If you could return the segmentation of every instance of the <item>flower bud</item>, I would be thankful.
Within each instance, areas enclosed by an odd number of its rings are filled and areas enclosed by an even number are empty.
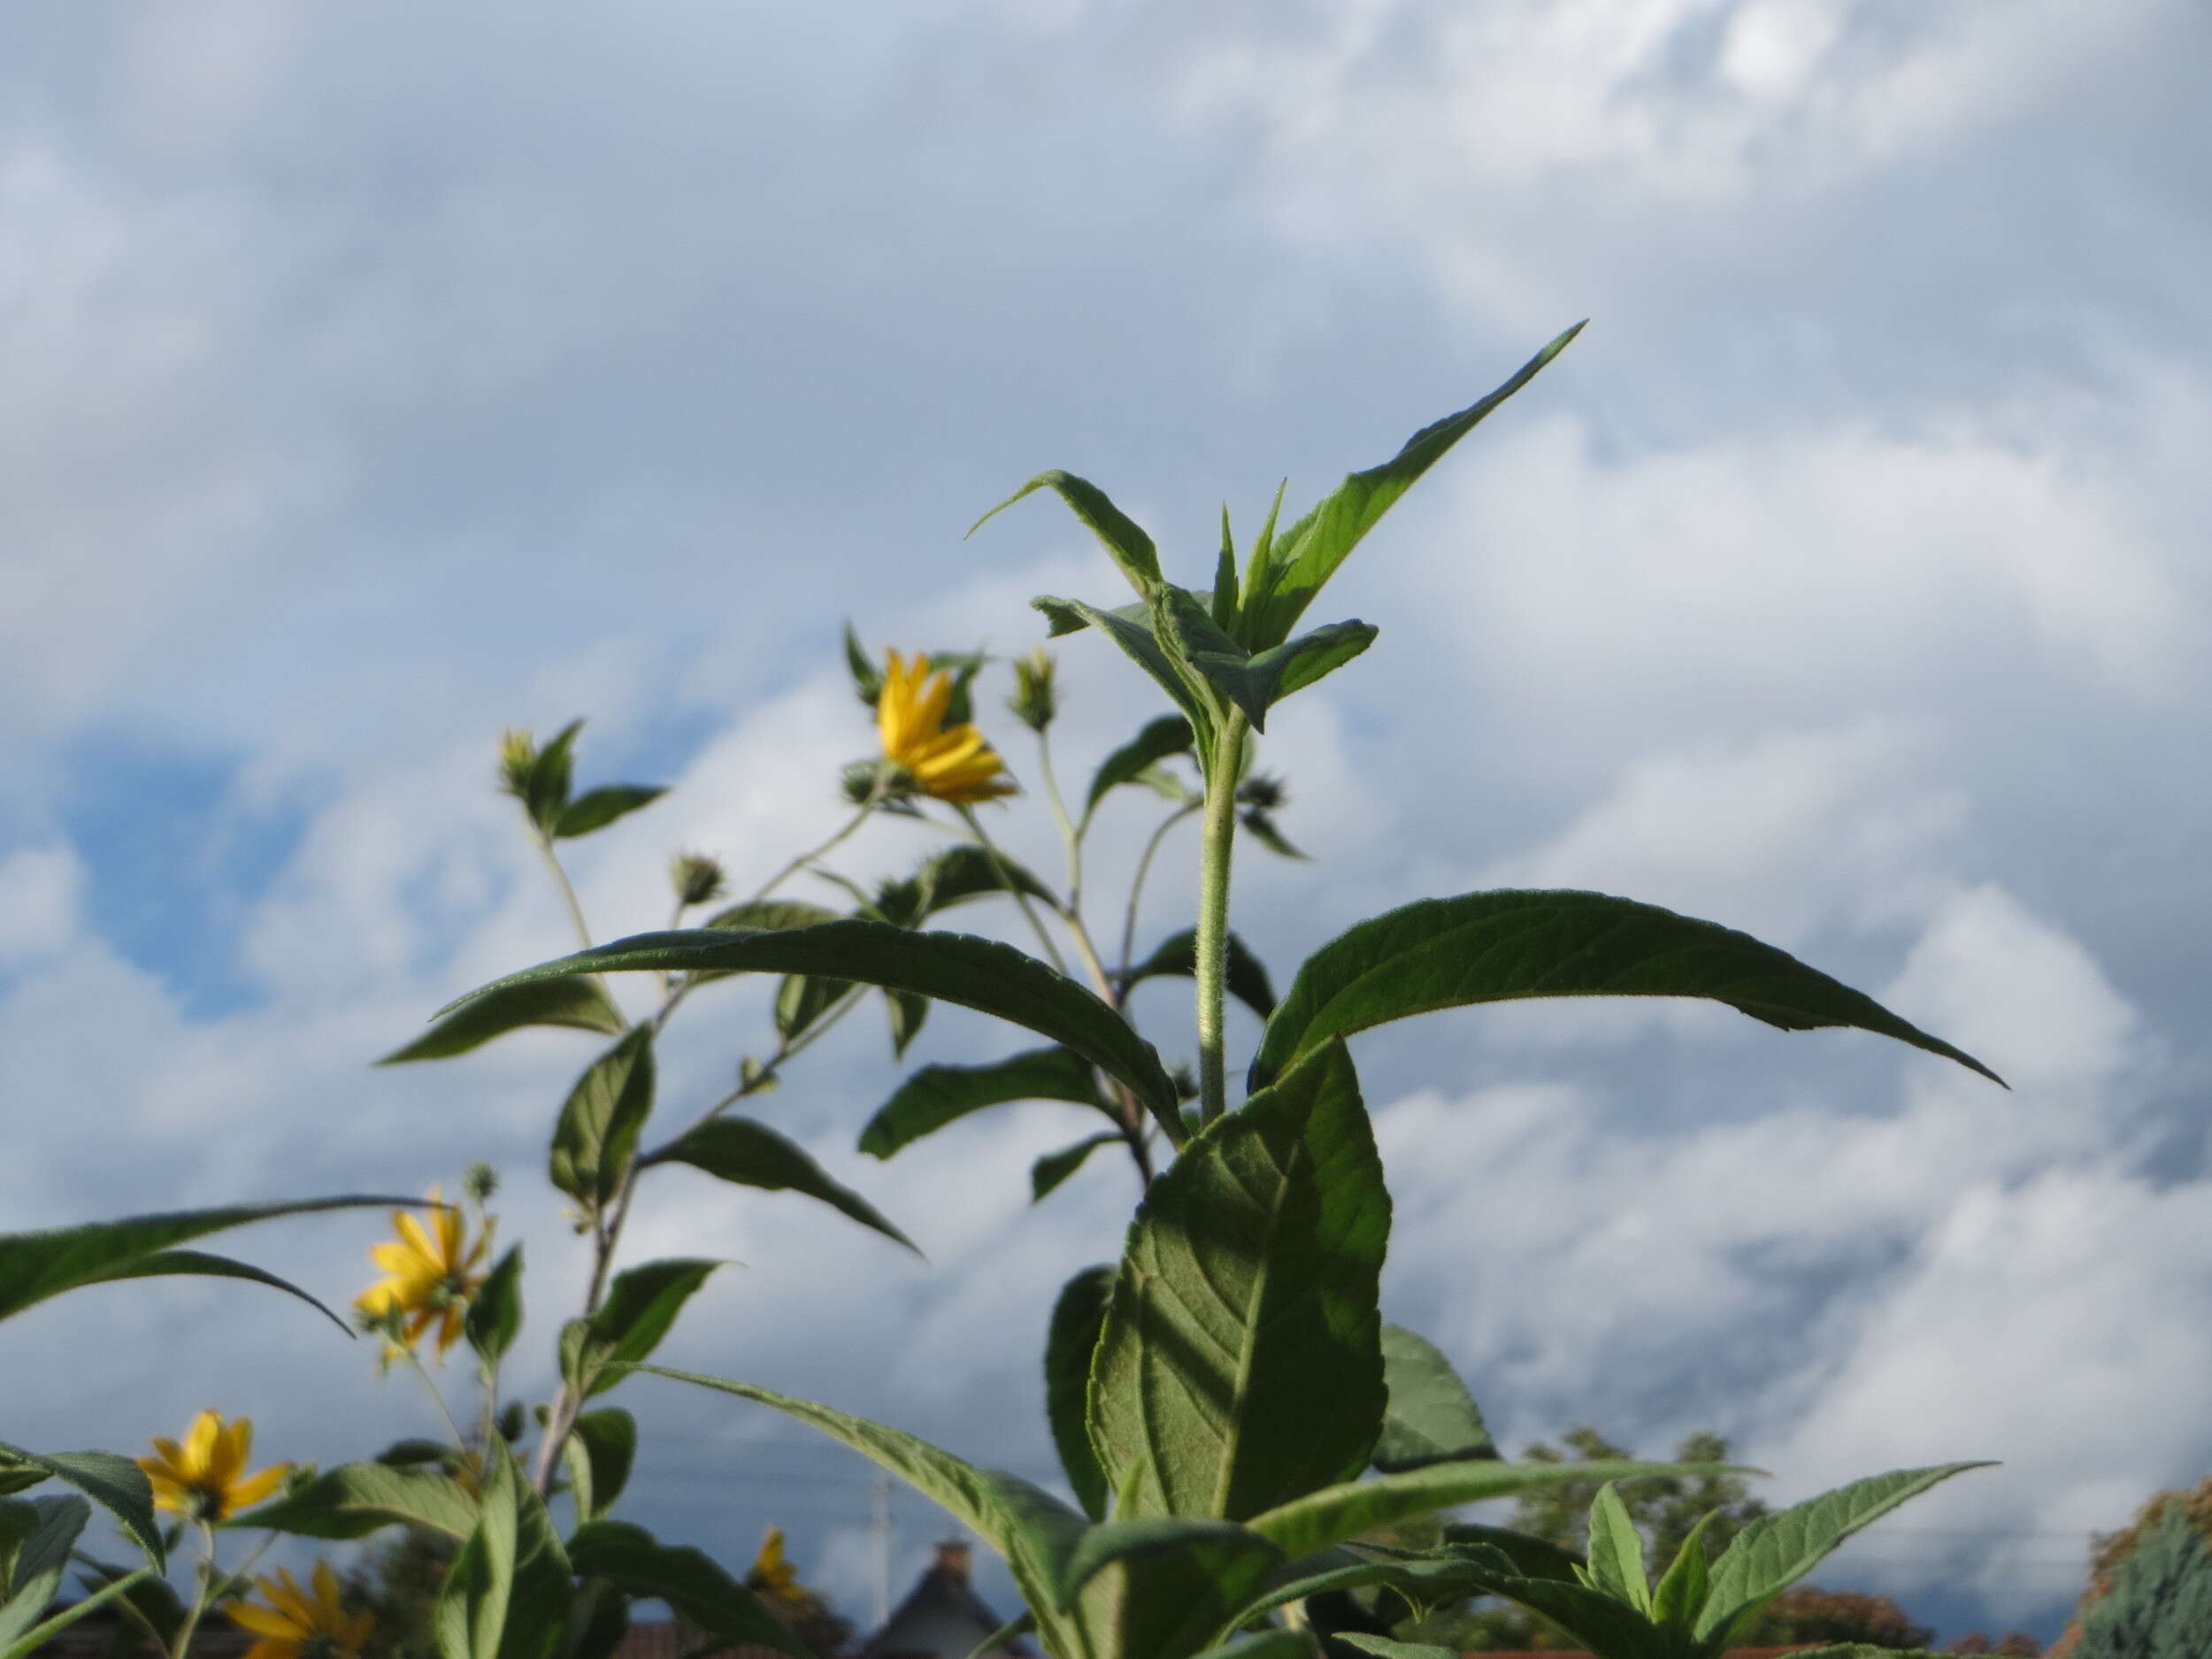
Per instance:
[[[675,856],[670,865],[671,879],[680,903],[687,907],[706,903],[723,892],[725,877],[722,868],[712,857],[701,854],[684,852]]]
[[[1013,661],[1017,691],[1007,705],[1018,719],[1035,732],[1043,733],[1056,715],[1056,660],[1041,647]]]
[[[528,728],[508,728],[502,735],[499,770],[499,786],[503,791],[521,799],[526,799],[539,757],[533,733]]]
[[[497,1171],[488,1163],[479,1161],[467,1167],[462,1184],[465,1195],[480,1206],[488,1202],[496,1194],[499,1184]]]

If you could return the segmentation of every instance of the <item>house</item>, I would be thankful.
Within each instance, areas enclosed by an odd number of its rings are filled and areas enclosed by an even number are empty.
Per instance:
[[[1009,1622],[979,1600],[970,1582],[970,1547],[964,1540],[950,1540],[936,1546],[935,1559],[884,1624],[861,1646],[856,1659],[965,1659]],[[1033,1650],[1018,1640],[1009,1640],[989,1649],[990,1659],[1033,1659]]]

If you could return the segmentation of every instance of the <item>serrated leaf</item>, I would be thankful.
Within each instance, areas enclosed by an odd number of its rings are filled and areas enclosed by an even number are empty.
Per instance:
[[[820,1404],[729,1379],[649,1365],[639,1370],[764,1404],[818,1429],[905,1480],[1005,1555],[1026,1602],[1038,1616],[1049,1648],[1056,1653],[1085,1652],[1054,1607],[1053,1591],[1063,1564],[1086,1525],[1081,1515],[1019,1478],[976,1467],[915,1436]]]
[[[634,1461],[639,1432],[634,1417],[619,1408],[606,1408],[578,1415],[564,1450],[580,1524],[603,1517],[613,1506],[626,1486]]]
[[[824,1203],[921,1255],[918,1246],[862,1196],[829,1176],[803,1148],[769,1126],[747,1118],[725,1115],[697,1124],[676,1140],[652,1154],[648,1163],[683,1163],[733,1184],[768,1191],[794,1191]]]
[[[1095,1524],[1082,1532],[1066,1563],[1059,1587],[1060,1607],[1068,1609],[1092,1578],[1115,1563],[1158,1555],[1202,1552],[1255,1581],[1284,1560],[1280,1551],[1268,1540],[1233,1522],[1205,1518],[1157,1517]],[[1241,1597],[1225,1598],[1220,1617]]]
[[[356,1462],[323,1471],[288,1494],[224,1522],[232,1529],[261,1529],[331,1540],[363,1538],[389,1525],[421,1526],[456,1540],[465,1538],[476,1525],[478,1502],[455,1478],[435,1470],[391,1466],[380,1462]]]
[[[89,1519],[92,1507],[81,1497],[58,1495],[31,1500],[7,1500],[4,1505],[9,1511],[28,1511],[28,1526],[20,1529],[10,1549],[4,1578],[5,1601],[0,1604],[0,1647],[7,1645],[40,1623],[58,1592],[74,1544]]]
[[[190,1240],[265,1219],[338,1209],[391,1206],[419,1207],[420,1199],[376,1195],[350,1196],[259,1205],[242,1205],[142,1216],[27,1233],[0,1234],[0,1320],[42,1301],[72,1289],[127,1275],[127,1266]]]
[[[1608,1480],[1598,1488],[1590,1514],[1586,1583],[1648,1617],[1651,1609],[1651,1593],[1644,1557],[1644,1542],[1613,1483]]]
[[[1075,1050],[1132,1088],[1147,1106],[1171,1118],[1176,1106],[1174,1087],[1156,1052],[1118,1014],[1082,987],[1010,946],[968,935],[936,932],[911,933],[877,922],[849,919],[787,932],[731,933],[705,929],[642,934],[529,969],[473,992],[464,1002],[510,985],[579,972],[644,971],[688,972],[718,968],[824,974],[883,987],[910,990],[1010,1019]]]
[[[591,833],[653,803],[667,793],[666,787],[630,785],[600,786],[572,801],[563,809],[550,833],[555,838],[573,838]]]
[[[1117,507],[1102,490],[1080,477],[1056,469],[1037,475],[977,520],[967,534],[971,535],[990,518],[1040,488],[1052,488],[1093,533],[1140,595],[1147,597],[1161,580],[1156,547],[1148,534]]]
[[[1384,1473],[1400,1472],[1448,1462],[1497,1458],[1499,1454],[1471,1395],[1441,1352],[1422,1337],[1401,1326],[1385,1323],[1380,1333],[1387,1399],[1383,1424],[1372,1456],[1374,1467]]]
[[[510,1248],[499,1259],[470,1301],[465,1315],[464,1333],[470,1345],[488,1367],[496,1370],[518,1335],[523,1318],[522,1285],[523,1247],[518,1243]]]
[[[1230,933],[1226,940],[1225,979],[1227,990],[1264,1020],[1272,1013],[1277,1002],[1265,966],[1237,934]],[[1195,931],[1185,928],[1162,941],[1143,962],[1131,967],[1125,981],[1125,989],[1151,978],[1167,976],[1192,977],[1195,971]]]
[[[1220,1626],[1282,1561],[1272,1544],[1232,1522],[1157,1517],[1092,1525],[1078,1539],[1062,1571],[1058,1605],[1061,1611],[1075,1611],[1095,1653],[1171,1655],[1207,1647]]]
[[[166,1559],[154,1514],[151,1486],[144,1473],[133,1460],[112,1453],[97,1450],[49,1454],[37,1453],[0,1441],[0,1460],[33,1467],[74,1487],[111,1515],[125,1535],[159,1569],[165,1570]]]
[[[1192,753],[1194,741],[1189,720],[1182,715],[1164,715],[1151,720],[1128,742],[1109,754],[1094,773],[1087,795],[1081,823],[1086,827],[1102,799],[1115,787],[1141,780],[1158,763],[1177,755]]]
[[[1158,638],[1149,607],[1139,603],[1107,611],[1082,602],[1043,595],[1031,603],[1052,621],[1051,634],[1056,636],[1086,626],[1096,626],[1155,680],[1187,718],[1194,734],[1194,750],[1202,771],[1207,767],[1213,745],[1214,719],[1210,710],[1185,679]]]
[[[1069,1279],[1057,1298],[1049,1322],[1044,1364],[1048,1419],[1063,1468],[1081,1507],[1093,1520],[1104,1518],[1110,1496],[1110,1485],[1092,1448],[1087,1421],[1087,1398],[1089,1376],[1115,1269],[1102,1263],[1082,1271]]]
[[[86,1282],[105,1283],[154,1277],[183,1276],[233,1279],[262,1284],[284,1292],[322,1313],[350,1338],[356,1333],[347,1322],[323,1302],[296,1285],[265,1269],[216,1254],[190,1249],[169,1249],[138,1258]]]
[[[685,1304],[722,1263],[698,1258],[670,1258],[641,1264],[616,1275],[600,1308],[587,1319],[572,1320],[562,1334],[563,1377],[580,1397],[588,1398],[615,1386],[628,1367],[643,1361],[659,1345]]]
[[[1298,861],[1310,861],[1310,856],[1287,841],[1267,811],[1256,807],[1245,809],[1239,815],[1239,822],[1242,829],[1264,849],[1278,856]]]
[[[634,1598],[664,1601],[687,1624],[738,1647],[766,1647],[802,1659],[816,1659],[758,1596],[697,1548],[662,1545],[647,1530],[631,1524],[601,1519],[587,1522],[570,1538],[567,1554],[577,1573],[610,1581]]]
[[[1159,602],[1180,653],[1223,699],[1241,710],[1256,731],[1264,731],[1265,717],[1275,704],[1363,653],[1377,636],[1378,629],[1357,619],[1327,625],[1295,640],[1252,654],[1217,626],[1194,595],[1180,588],[1164,588]]]
[[[1379,628],[1356,619],[1325,625],[1283,644],[1253,655],[1250,672],[1263,683],[1271,682],[1269,702],[1276,704],[1317,681],[1363,653],[1379,635]]]
[[[976,1110],[1020,1101],[1059,1101],[1106,1111],[1091,1063],[1067,1048],[1053,1047],[1022,1051],[1000,1061],[972,1066],[932,1064],[913,1071],[864,1126],[857,1144],[860,1150],[886,1160],[918,1140]]]
[[[613,1200],[622,1185],[641,1133],[653,1105],[656,1078],[652,1025],[641,1025],[628,1033],[587,1069],[570,1091],[558,1118],[549,1149],[549,1175],[552,1184],[595,1214]]]
[[[1605,1460],[1562,1463],[1488,1461],[1448,1463],[1310,1490],[1249,1520],[1247,1525],[1273,1539],[1290,1558],[1297,1559],[1373,1531],[1441,1510],[1560,1482],[1648,1475],[1677,1476],[1738,1471],[1738,1466]]]
[[[1639,902],[1589,892],[1507,889],[1419,902],[1356,925],[1307,959],[1263,1035],[1252,1075],[1259,1083],[1323,1041],[1411,1015],[1493,1001],[1578,995],[1666,995],[1717,1000],[1780,1030],[1853,1027],[1892,1037],[2001,1081],[1981,1063],[1892,1014],[1874,1001],[1747,934]]]
[[[1445,1547],[1486,1559],[1492,1550],[1504,1556],[1519,1577],[1548,1578],[1565,1583],[1579,1583],[1578,1571],[1586,1564],[1584,1556],[1548,1540],[1511,1529],[1475,1523],[1450,1523],[1444,1527]]]
[[[708,918],[704,927],[727,931],[784,931],[844,919],[841,911],[795,899],[748,900],[727,907]],[[695,972],[690,978],[700,983],[732,977],[732,971]]]
[[[1088,1409],[1094,1448],[1129,1506],[1118,1513],[1244,1519],[1363,1467],[1379,1431],[1385,1402],[1376,1300],[1390,1212],[1379,1161],[1348,1056],[1335,1044],[1204,1129],[1149,1187],[1129,1234],[1093,1368]]]
[[[1850,1536],[1912,1498],[1959,1472],[1994,1464],[1983,1460],[1901,1470],[1853,1482],[1786,1509],[1761,1516],[1746,1525],[1709,1568],[1706,1602],[1693,1628],[1694,1635],[1715,1653],[1770,1600],[1801,1578]]]
[[[1040,1202],[1071,1177],[1096,1149],[1125,1141],[1126,1136],[1118,1131],[1106,1131],[1086,1138],[1059,1150],[1040,1157],[1032,1165],[1033,1203]]]
[[[1248,592],[1243,604],[1244,638],[1257,648],[1285,641],[1314,596],[1380,517],[1468,432],[1524,386],[1573,339],[1583,326],[1579,323],[1558,335],[1502,385],[1469,407],[1417,431],[1392,459],[1370,470],[1348,475],[1336,489],[1298,521],[1271,548],[1255,592]]]
[[[467,1052],[507,1032],[534,1026],[572,1028],[618,1036],[628,1026],[626,1019],[594,979],[578,976],[537,981],[477,1000],[468,1007],[436,1022],[426,1034],[376,1061],[379,1066],[448,1057]]]

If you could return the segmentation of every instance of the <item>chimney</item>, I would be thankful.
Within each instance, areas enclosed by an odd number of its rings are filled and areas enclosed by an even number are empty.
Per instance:
[[[964,1540],[948,1540],[935,1545],[935,1571],[944,1578],[964,1586],[970,1580],[970,1544]]]

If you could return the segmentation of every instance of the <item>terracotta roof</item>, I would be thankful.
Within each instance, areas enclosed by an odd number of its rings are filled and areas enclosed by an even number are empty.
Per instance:
[[[710,1639],[699,1631],[672,1620],[632,1624],[616,1649],[615,1659],[682,1659],[701,1650]],[[751,1644],[712,1648],[712,1653],[731,1659],[787,1659],[779,1649]]]

